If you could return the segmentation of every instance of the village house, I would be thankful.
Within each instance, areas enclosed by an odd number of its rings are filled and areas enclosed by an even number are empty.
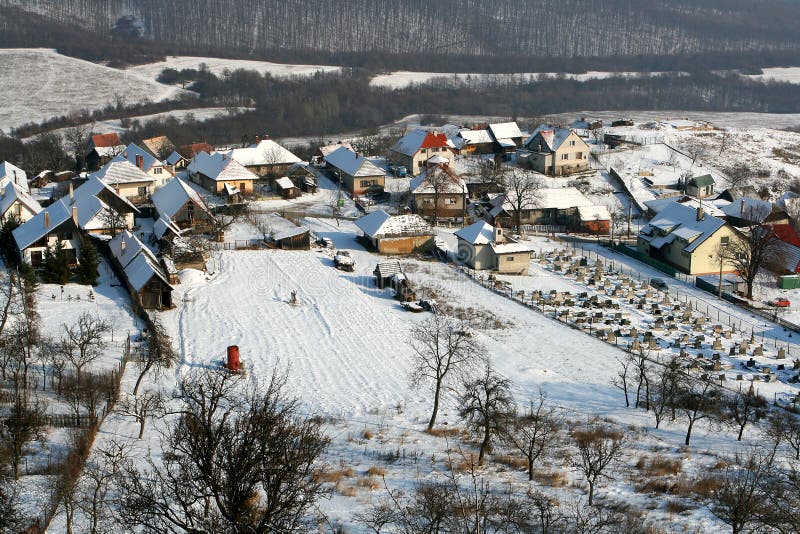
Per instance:
[[[740,186],[738,187],[732,187],[725,190],[717,196],[717,200],[724,200],[731,202],[738,200],[744,197],[758,198],[758,194],[756,188],[752,186]]]
[[[200,195],[180,178],[176,178],[154,193],[151,198],[156,214],[156,229],[154,226],[154,233],[157,239],[162,239],[166,233],[171,233],[172,237],[183,234],[188,229],[192,232],[207,232],[215,219],[209,208]]]
[[[173,171],[177,171],[185,169],[188,165],[190,161],[185,157],[178,152],[174,151],[166,158],[165,162]]]
[[[408,214],[392,216],[382,210],[377,210],[353,222],[363,233],[361,240],[368,246],[383,254],[408,254],[419,251],[425,251],[431,249],[434,245],[434,233],[432,229],[424,219],[418,215]]]
[[[112,162],[127,161],[135,166],[153,178],[155,188],[163,186],[167,181],[171,180],[173,176],[165,166],[163,162],[145,150],[135,144],[131,143],[119,154],[115,158],[111,160]]]
[[[208,143],[202,142],[197,143],[193,143],[188,145],[184,145],[177,149],[176,151],[184,157],[188,162],[195,158],[195,156],[201,152],[205,152],[209,154],[214,152],[214,147]]]
[[[487,129],[493,141],[495,153],[513,153],[517,148],[521,146],[525,138],[515,121],[502,123],[490,124]]]
[[[735,267],[727,260],[721,261],[717,250],[741,238],[735,228],[722,219],[708,215],[700,207],[694,209],[675,202],[660,211],[638,234],[637,249],[652,258],[664,262],[689,275],[702,275],[722,272],[729,274],[735,272]]]
[[[11,183],[15,184],[19,189],[25,192],[30,192],[29,185],[26,172],[14,165],[4,160],[0,165],[0,184]]]
[[[677,196],[659,198],[643,202],[647,209],[645,216],[649,219],[658,214],[661,210],[675,202],[682,204],[694,209],[702,207],[705,213],[715,217],[726,218],[725,212],[719,207],[715,201],[703,201],[697,198],[688,196]]]
[[[448,161],[444,158],[437,156],[428,160],[428,167],[410,182],[410,190],[414,212],[427,218],[463,220],[466,216],[466,211],[469,194],[465,181],[452,170]]]
[[[476,270],[492,270],[502,274],[528,274],[533,249],[527,245],[519,242],[506,235],[504,229],[499,226],[495,227],[486,222],[481,220],[455,232],[458,242],[457,256],[462,263]]]
[[[169,278],[161,267],[158,259],[138,238],[128,231],[123,231],[109,242],[109,249],[112,257],[118,268],[122,272],[124,280],[135,301],[139,303],[142,308],[159,310],[172,308],[171,294],[173,289],[169,282]]]
[[[456,147],[445,134],[435,131],[429,131],[418,129],[407,134],[403,137],[389,150],[387,160],[392,163],[405,166],[410,176],[415,176],[424,171],[426,162],[436,155],[447,160],[450,165],[454,163]]]
[[[494,140],[488,130],[484,129],[478,129],[476,130],[468,129],[461,130],[451,139],[459,154],[466,156],[484,154],[490,154],[494,153]]]
[[[92,175],[111,187],[116,192],[130,201],[135,205],[147,202],[155,187],[155,180],[153,176],[147,174],[143,170],[126,160],[123,159],[109,162],[98,171]]]
[[[31,219],[42,210],[41,205],[21,187],[15,183],[8,181],[0,180],[0,221],[4,221],[13,218],[21,222],[25,222]]]
[[[145,149],[158,160],[164,160],[170,154],[175,151],[175,146],[169,138],[165,136],[158,136],[148,139],[142,140],[142,144]]]
[[[254,174],[260,177],[268,177],[273,179],[282,176],[289,170],[291,166],[302,161],[291,152],[271,139],[260,140],[256,137],[256,143],[248,147],[231,150],[228,155]]]
[[[699,198],[705,198],[713,195],[714,193],[715,181],[710,174],[700,176],[691,178],[686,184],[685,189],[687,195],[693,196]]]
[[[316,193],[318,185],[316,176],[309,166],[307,162],[301,162],[291,165],[285,176],[291,180],[297,188],[306,193]]]
[[[124,147],[117,133],[110,133],[106,134],[98,134],[92,135],[89,145],[89,149],[85,157],[86,165],[89,170],[96,170],[121,153]]]
[[[353,152],[356,152],[352,145],[348,142],[341,142],[339,143],[334,143],[318,147],[318,148],[314,157],[316,161],[320,162],[325,160],[326,157],[334,152],[339,149],[343,147]]]
[[[520,165],[527,166],[540,173],[552,176],[562,176],[585,171],[589,169],[589,147],[583,139],[573,130],[542,125],[537,128],[524,143],[524,150],[518,151],[518,161]]]
[[[97,234],[115,234],[124,229],[131,229],[134,225],[134,216],[140,212],[131,202],[97,177],[93,176],[74,191],[70,183],[68,196],[64,198],[69,208],[77,207],[77,225],[81,230]]]
[[[363,156],[358,154],[346,147],[343,146],[325,156],[326,166],[341,183],[344,188],[352,195],[359,195],[372,192],[383,192],[385,185],[385,172]]]
[[[738,228],[744,228],[756,225],[766,225],[770,226],[778,224],[789,224],[789,218],[786,212],[767,201],[748,197],[743,197],[721,208],[730,224]]]
[[[521,225],[536,225],[561,226],[571,231],[586,231],[592,233],[597,233],[598,229],[605,235],[610,228],[610,215],[606,207],[596,205],[575,187],[566,187],[564,188],[542,188],[537,190],[531,201],[524,204],[521,211],[519,221]],[[516,225],[517,221],[516,213],[518,204],[514,201],[513,192],[509,191],[507,194],[496,197],[491,201],[492,208],[488,212],[490,222],[508,227]]]
[[[81,238],[78,228],[78,214],[77,207],[69,208],[64,200],[59,199],[14,230],[12,234],[20,254],[20,260],[36,268],[41,267],[46,249],[54,247],[59,241],[72,266],[77,265],[77,260],[81,246]]]
[[[254,184],[258,177],[229,155],[225,153],[217,153],[209,154],[205,152],[199,152],[187,168],[191,180],[213,193],[222,194],[226,196],[230,202],[237,202],[242,195],[251,195],[254,190]]]

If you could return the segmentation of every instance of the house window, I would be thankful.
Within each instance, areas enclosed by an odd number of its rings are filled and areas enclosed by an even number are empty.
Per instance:
[[[64,241],[68,241],[72,240],[72,236],[73,238],[72,232],[65,232],[60,235],[60,240]]]
[[[512,256],[507,256],[506,259],[507,262],[511,262],[514,261],[514,257]]]
[[[239,187],[240,191],[244,192],[246,189],[246,182],[241,182],[240,184],[239,182]]]
[[[720,240],[721,245],[728,245],[729,243],[729,236],[722,236]]]
[[[153,171],[154,175],[158,175],[162,174],[163,169],[159,167],[157,167],[153,169]]]
[[[569,158],[569,154],[565,154],[567,153],[563,154],[561,159],[564,160],[568,160]]]
[[[447,205],[454,205],[457,203],[455,198],[448,198],[444,200]]]
[[[377,180],[362,180],[361,183],[361,187],[365,187],[376,186],[377,184]]]
[[[139,197],[146,197],[148,192],[147,189],[147,187],[139,187],[137,192]]]
[[[34,267],[38,267],[42,264],[43,260],[43,253],[40,249],[36,251],[31,251],[30,256],[31,254],[31,265]]]
[[[570,142],[570,146],[575,146],[576,144],[575,140],[571,140]]]
[[[583,154],[582,152],[578,152],[577,154],[576,152],[576,159],[580,160],[583,159]]]

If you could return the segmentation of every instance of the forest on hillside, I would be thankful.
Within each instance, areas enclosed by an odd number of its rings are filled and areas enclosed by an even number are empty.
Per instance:
[[[800,26],[800,3],[790,0],[563,0],[559,2],[504,0],[441,0],[435,3],[422,0],[339,0],[335,2],[300,0],[49,0],[0,0],[0,29],[14,30],[15,10],[40,15],[45,21],[88,30],[100,36],[126,41],[153,41],[185,50],[228,52],[255,56],[316,53],[335,61],[370,63],[372,55],[416,57],[420,67],[425,66],[424,56],[464,58],[513,57],[519,63],[526,58],[650,58],[704,54],[750,54],[761,51],[796,51],[800,46],[796,28]],[[531,64],[520,70],[532,71]]]

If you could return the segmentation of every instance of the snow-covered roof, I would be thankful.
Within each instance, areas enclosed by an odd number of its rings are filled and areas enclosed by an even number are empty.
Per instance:
[[[697,210],[674,202],[667,206],[657,215],[640,232],[639,237],[657,248],[671,241],[658,236],[653,232],[651,227],[657,228],[672,236],[672,241],[676,237],[692,241],[682,249],[687,252],[692,252],[707,239],[725,225],[725,221],[704,212],[701,220],[697,220]]]
[[[434,132],[419,129],[408,133],[397,142],[392,149],[396,152],[408,156],[413,156],[418,151],[423,148],[449,148],[454,149],[455,145],[447,137],[444,133]]]
[[[772,212],[772,206],[770,202],[758,199],[747,197],[743,197],[721,208],[726,216],[732,217],[748,221],[757,222],[763,222]]]
[[[175,236],[179,236],[182,234],[183,230],[178,227],[172,220],[166,217],[162,216],[155,222],[153,228],[153,232],[156,238],[160,239],[168,232],[172,232]]]
[[[555,152],[571,134],[572,130],[545,125],[543,124],[536,128],[531,134],[525,142],[524,145],[529,148],[532,142],[539,136],[543,142],[543,148],[550,152]]]
[[[517,123],[513,121],[510,122],[491,124],[487,128],[495,140],[520,138],[524,135],[521,132]]]
[[[301,235],[302,235],[310,231],[309,226],[302,226],[294,228],[290,228],[279,233],[274,236],[274,240],[278,241]]]
[[[140,157],[142,164],[140,168],[145,172],[149,172],[152,168],[164,166],[163,164],[147,151],[132,142],[119,154],[111,161],[126,161],[138,167],[137,162],[137,157]]]
[[[563,210],[567,209],[593,206],[595,204],[590,200],[577,189],[573,187],[565,187],[563,188],[542,188],[537,190],[529,208],[530,209],[554,209]],[[506,195],[502,207],[507,211],[514,211],[515,208],[514,195],[513,191],[509,191]]]
[[[158,265],[158,261],[146,254],[140,253],[123,269],[128,280],[129,285],[137,292],[141,290],[154,276],[159,278],[164,284],[169,285],[167,277]]]
[[[227,154],[217,153],[209,154],[205,152],[199,152],[187,168],[190,173],[199,173],[215,181],[228,181],[254,180],[258,177],[247,169],[238,161],[232,158]]]
[[[173,151],[166,159],[166,163],[172,166],[174,166],[178,164],[181,160],[185,160],[184,156],[183,156],[179,153],[177,151]]]
[[[286,189],[291,189],[296,187],[290,178],[286,177],[281,177],[276,180],[276,185],[280,188],[285,190]]]
[[[246,167],[253,166],[285,165],[303,161],[288,150],[272,140],[267,139],[246,148],[234,149],[228,153],[231,157]]]
[[[463,240],[472,245],[484,245],[492,243],[494,236],[494,227],[487,222],[481,220],[459,230],[454,233],[459,239]]]
[[[655,213],[659,213],[663,208],[674,202],[676,202],[696,209],[702,205],[703,210],[709,214],[716,217],[724,217],[726,213],[719,207],[727,205],[724,201],[702,201],[694,197],[686,196],[681,197],[669,197],[656,199],[643,202],[647,208]]]
[[[355,151],[350,143],[344,142],[346,143],[337,143],[324,146],[320,147],[319,149],[323,157],[324,158],[336,151],[340,148],[343,147],[355,152]]]
[[[340,170],[346,174],[353,177],[361,177],[384,176],[385,172],[372,163],[365,157],[357,154],[349,148],[342,146],[323,158],[328,164]]]
[[[14,183],[8,182],[8,183],[0,181],[0,216],[5,216],[11,207],[17,202],[21,204],[34,214],[38,213],[43,210],[39,203],[32,197],[20,186]]]
[[[116,184],[135,183],[152,183],[155,179],[125,159],[116,159],[109,162],[98,171],[92,175],[100,179],[105,183],[111,186]]]
[[[59,199],[54,203],[14,230],[12,234],[20,251],[25,250],[52,231],[71,219],[72,212],[67,206],[63,199]]]
[[[0,165],[0,184],[3,182],[17,184],[24,192],[29,192],[29,188],[28,184],[27,175],[22,169],[4,160]]]
[[[152,154],[156,156],[165,151],[174,149],[174,145],[167,136],[158,136],[143,140],[142,143],[147,150]]]
[[[153,261],[157,262],[156,257],[134,234],[127,230],[123,230],[108,242],[111,253],[118,262],[123,268],[127,267],[140,253],[149,256]]]
[[[463,148],[465,146],[483,144],[491,144],[493,140],[488,130],[483,129],[479,130],[472,130],[466,129],[458,132],[457,136],[453,140],[454,144],[459,148]]]
[[[108,201],[109,196],[114,197],[118,202],[127,206],[133,213],[139,213],[139,210],[125,197],[119,194],[108,184],[104,182],[96,176],[91,176],[80,186],[74,190],[73,199],[92,196],[100,198],[101,195]]]
[[[603,205],[592,205],[590,206],[579,206],[578,211],[581,221],[585,222],[598,220],[609,221],[611,220],[611,216],[607,207]]]
[[[446,164],[438,164],[428,168],[410,181],[410,190],[412,194],[434,194],[435,183],[439,176],[444,174],[447,179],[443,181],[443,188],[438,192],[441,194],[468,194],[467,183]]]
[[[433,230],[423,218],[416,214],[391,216],[383,210],[379,210],[366,215],[353,223],[367,236],[372,238],[397,236],[406,235],[433,235]]]
[[[160,216],[165,216],[171,219],[187,202],[192,201],[201,209],[210,214],[208,209],[205,203],[198,193],[179,178],[175,178],[162,187],[151,196],[152,203]]]
[[[509,241],[502,243],[492,243],[491,246],[495,254],[529,253],[534,252],[534,248],[526,244],[514,241]]]

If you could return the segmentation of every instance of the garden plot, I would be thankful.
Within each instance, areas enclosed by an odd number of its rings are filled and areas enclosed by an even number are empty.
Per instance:
[[[649,287],[647,280],[639,281],[611,269],[601,261],[592,261],[575,255],[570,251],[544,253],[532,268],[533,277],[498,277],[495,288],[507,292],[522,302],[609,343],[633,351],[645,351],[652,359],[664,362],[678,356],[688,370],[699,374],[710,373],[726,387],[735,388],[740,384],[752,385],[760,393],[785,405],[795,403],[799,389],[796,380],[800,366],[793,361],[800,353],[800,347],[788,344],[775,347],[749,332],[737,331],[737,325],[717,321],[687,304]]]

